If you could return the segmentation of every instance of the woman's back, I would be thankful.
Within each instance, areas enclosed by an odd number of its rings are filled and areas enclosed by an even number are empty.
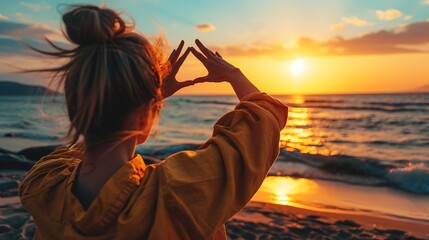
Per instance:
[[[160,78],[159,90],[147,91],[153,93],[152,97],[141,98],[142,106],[136,106],[118,126],[111,122],[86,122],[79,118],[70,117],[74,129],[84,137],[84,141],[67,148],[61,149],[39,160],[29,172],[19,191],[23,205],[33,215],[36,226],[36,239],[193,239],[226,239],[224,223],[247,203],[260,186],[279,151],[278,147],[280,131],[285,125],[287,117],[287,107],[279,101],[260,91],[237,69],[223,60],[219,53],[213,53],[197,41],[202,53],[189,48],[180,59],[174,52],[170,57],[171,71],[166,77],[156,73]],[[158,164],[146,165],[140,155],[134,153],[136,144],[142,143],[147,137],[158,109],[154,109],[151,104],[156,101],[157,92],[162,92],[162,98],[167,97],[179,89],[188,85],[176,81],[175,75],[190,50],[202,62],[209,72],[207,76],[196,79],[191,83],[227,81],[232,85],[240,101],[232,112],[225,114],[214,126],[213,136],[196,151],[184,151],[174,154]],[[128,134],[125,139],[111,142],[91,141],[98,137],[115,136],[117,128]],[[93,106],[102,113],[109,110],[108,103],[101,101]],[[105,146],[109,147],[108,154],[102,156],[98,155]],[[72,101],[67,100],[71,111],[78,115]],[[132,77],[127,81],[150,81],[158,79],[136,79]],[[96,169],[102,169],[99,175]],[[93,180],[98,183],[91,186]]]

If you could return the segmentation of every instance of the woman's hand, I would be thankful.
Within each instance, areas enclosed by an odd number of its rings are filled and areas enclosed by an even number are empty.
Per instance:
[[[190,49],[197,59],[199,59],[206,68],[208,72],[208,76],[201,77],[194,79],[194,83],[211,82],[221,82],[226,81],[230,83],[234,90],[237,96],[241,100],[245,96],[252,93],[259,92],[261,91],[250,82],[242,72],[237,68],[225,61],[218,52],[214,53],[207,48],[197,39],[195,42],[202,53],[193,48]]]
[[[162,92],[163,98],[166,98],[172,95],[182,88],[195,84],[192,80],[189,80],[181,82],[177,81],[176,76],[181,66],[188,55],[190,51],[190,48],[187,48],[183,55],[179,58],[179,57],[184,45],[184,41],[182,40],[179,45],[178,48],[173,50],[169,57],[168,61],[170,62],[171,66],[171,70],[168,75],[164,77],[162,85]]]
[[[235,76],[239,71],[239,69],[235,67],[223,59],[221,55],[218,52],[214,53],[206,47],[197,39],[195,42],[202,53],[198,52],[195,48],[191,47],[191,50],[194,56],[201,61],[201,62],[206,68],[208,72],[208,76],[200,77],[194,79],[194,83],[208,82],[221,82],[226,81],[230,82],[232,80],[237,76]]]

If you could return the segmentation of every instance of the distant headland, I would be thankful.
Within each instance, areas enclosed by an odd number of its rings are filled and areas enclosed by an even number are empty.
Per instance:
[[[36,85],[29,85],[15,82],[7,81],[0,81],[0,96],[35,96],[52,95],[56,94],[56,92],[45,87]]]
[[[415,89],[415,91],[419,92],[428,93],[429,93],[429,84],[425,84],[427,85],[424,85],[420,87]]]

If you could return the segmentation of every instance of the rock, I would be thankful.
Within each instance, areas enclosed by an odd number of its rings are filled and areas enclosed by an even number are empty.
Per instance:
[[[360,233],[358,236],[362,238],[368,239],[372,238],[372,235],[368,233]]]
[[[18,154],[25,156],[26,158],[30,160],[37,161],[44,156],[48,155],[54,151],[55,149],[59,147],[59,145],[49,145],[51,146],[32,147],[24,149],[18,152]]]
[[[29,214],[27,213],[15,213],[15,214],[7,216],[2,216],[0,219],[0,224],[7,224],[15,229],[20,228],[26,222],[29,217]]]
[[[2,234],[0,234],[0,239],[5,240],[12,240],[21,239],[19,235],[16,231],[12,231]]]
[[[339,230],[341,231],[336,235],[338,239],[349,239],[347,238],[351,237],[352,234],[349,233],[343,230]]]
[[[9,189],[13,188],[17,188],[18,186],[18,181],[9,179],[0,179],[0,192],[7,191]]]
[[[30,161],[24,157],[17,154],[13,152],[6,150],[0,148],[0,169],[18,169],[29,170],[34,164],[34,162]]]
[[[361,225],[353,221],[349,220],[338,220],[340,221],[336,221],[335,224],[342,226],[353,227],[360,227]]]
[[[409,236],[404,239],[406,240],[417,240],[419,239],[413,236]]]
[[[385,230],[385,233],[387,233],[391,235],[397,236],[401,236],[405,234],[405,231],[393,229],[392,229]]]
[[[310,231],[309,229],[305,228],[290,227],[289,230],[289,232],[293,233],[300,236],[301,237],[305,237],[309,235]]]
[[[2,234],[12,231],[13,229],[10,225],[6,224],[0,224],[0,234]]]
[[[35,227],[34,223],[28,223],[24,225],[21,231],[21,236],[22,236],[27,239],[33,239],[35,232]]]

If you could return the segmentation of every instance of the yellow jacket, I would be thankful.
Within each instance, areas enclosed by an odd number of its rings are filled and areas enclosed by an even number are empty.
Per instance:
[[[71,191],[77,168],[81,161],[82,153],[78,147],[58,150],[51,154],[40,159],[28,173],[19,190],[22,203],[26,210],[32,214],[36,227],[35,239],[123,239],[127,240],[142,239],[226,239],[224,223],[243,207],[244,207],[261,185],[270,167],[279,154],[279,131],[284,128],[287,118],[287,107],[277,100],[264,93],[255,93],[245,96],[232,112],[228,113],[218,120],[214,127],[213,136],[196,151],[183,151],[172,155],[160,163],[146,166],[141,156],[137,155],[114,173],[101,189],[98,195],[86,211]]]

